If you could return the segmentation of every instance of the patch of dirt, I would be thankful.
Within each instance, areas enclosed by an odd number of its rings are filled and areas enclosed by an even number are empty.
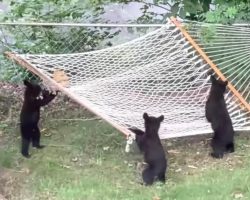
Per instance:
[[[3,123],[11,121],[13,116],[12,117],[13,113],[15,116],[15,109],[19,108],[20,106],[20,100],[22,88],[21,87],[17,85],[13,85],[9,84],[0,83],[0,121]]]
[[[16,175],[13,175],[16,173],[14,173],[10,170],[2,168],[0,168],[0,200],[7,200],[11,199],[13,193],[17,194],[17,188],[16,190],[18,179]]]

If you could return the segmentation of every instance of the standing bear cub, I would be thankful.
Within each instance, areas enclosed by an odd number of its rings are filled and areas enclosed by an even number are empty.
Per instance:
[[[40,144],[40,131],[38,125],[38,124],[40,117],[40,107],[45,105],[55,98],[56,94],[53,94],[46,90],[42,90],[40,86],[37,84],[32,83],[26,80],[24,80],[24,85],[26,86],[23,105],[21,110],[20,119],[21,137],[22,141],[21,146],[21,152],[24,157],[28,158],[30,157],[29,152],[29,146],[31,141],[33,146],[34,147],[39,148],[43,148],[44,146]],[[42,98],[39,98],[41,91],[42,93]]]
[[[160,126],[161,122],[164,120],[164,116],[162,114],[159,118],[147,115],[149,114],[145,113],[143,115],[145,127],[145,132],[139,129],[131,129],[133,128],[129,129],[136,134],[136,141],[139,148],[144,155],[144,160],[147,164],[147,168],[143,170],[142,176],[143,180],[146,185],[152,185],[155,180],[156,179],[161,182],[165,183],[165,175],[167,166],[167,162],[164,150],[161,143],[158,133]]]
[[[234,152],[234,132],[231,119],[228,112],[226,104],[224,98],[224,94],[226,90],[226,87],[228,83],[227,81],[224,82],[220,80],[216,80],[216,79],[212,74],[210,78],[212,84],[207,102],[206,101],[205,114],[207,119],[211,124],[214,133],[211,144],[213,151],[211,154],[212,157],[217,158],[223,158],[224,153],[230,153]]]

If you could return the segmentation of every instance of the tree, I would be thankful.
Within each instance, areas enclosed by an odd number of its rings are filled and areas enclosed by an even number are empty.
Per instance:
[[[95,28],[73,27],[31,26],[14,26],[8,27],[8,31],[12,36],[13,39],[10,45],[16,50],[26,53],[40,53],[44,52],[49,53],[67,53],[87,51],[95,49],[105,38],[113,38],[118,32],[112,32],[107,28],[99,29]],[[84,21],[93,22],[98,21],[99,16],[103,13],[103,7],[94,1],[78,0],[35,0],[37,1],[23,0],[18,1],[10,0],[10,10],[0,17],[3,21],[28,22],[53,22],[57,23],[64,22],[80,22]]]
[[[240,23],[249,22],[250,18],[250,1],[248,0],[229,0],[225,1],[221,0],[216,0],[214,9],[208,11],[208,12],[201,14],[201,17],[205,19],[205,21],[213,23],[220,23],[227,24],[236,23]]]
[[[221,23],[244,22],[249,21],[250,17],[250,0],[99,0],[98,3],[101,8],[103,4],[104,5],[110,3],[116,3],[127,4],[132,2],[136,2],[142,4],[141,8],[142,14],[136,21],[138,23],[166,23],[166,19],[171,16],[178,16],[183,19],[187,19],[201,21],[214,22]],[[163,11],[160,13],[155,12],[152,8],[158,8]]]
[[[96,49],[104,39],[111,38],[115,36],[120,31],[111,31],[107,28],[95,28],[51,26],[28,26],[16,25],[14,26],[2,26],[1,32],[2,36],[2,42],[3,44],[1,48],[2,52],[8,50],[16,51],[20,53],[64,53],[83,52]],[[84,21],[93,22],[97,21],[99,17],[103,12],[103,7],[97,1],[87,0],[38,0],[34,1],[28,0],[11,0],[5,2],[9,3],[9,10],[0,16],[0,21],[11,22],[80,22]],[[19,68],[12,67],[6,59],[1,56],[0,61],[1,65],[0,72],[2,72],[0,79],[5,79],[13,81],[18,81],[29,74]]]
[[[212,0],[157,0],[100,0],[98,1],[102,4],[109,3],[117,3],[126,4],[134,2],[140,3],[143,6],[141,7],[142,15],[136,20],[138,24],[139,23],[166,23],[166,19],[169,17],[174,16],[178,16],[182,18],[195,19],[202,13],[204,13],[208,11],[210,7],[208,6],[210,5]],[[161,11],[163,12],[159,13],[153,11],[152,8],[157,8],[163,10]]]

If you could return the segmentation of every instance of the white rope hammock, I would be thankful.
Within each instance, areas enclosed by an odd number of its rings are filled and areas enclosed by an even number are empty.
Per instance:
[[[161,28],[133,41],[115,47],[84,53],[50,55],[46,54],[38,55],[16,55],[11,57],[37,74],[43,78],[48,80],[81,104],[100,116],[124,133],[130,133],[126,128],[133,127],[144,129],[142,114],[147,111],[150,115],[158,116],[163,114],[165,118],[160,130],[160,135],[162,139],[166,138],[208,133],[212,131],[209,124],[205,119],[205,103],[210,87],[209,75],[211,68],[190,44],[179,28],[170,23]],[[249,85],[250,73],[250,29],[237,26],[212,25],[200,23],[187,23],[185,28],[191,36],[217,65],[225,76],[242,96],[245,101],[249,106],[250,95]],[[239,104],[238,98],[230,91],[226,95],[228,107],[234,126],[235,130],[250,130],[249,111]],[[53,81],[53,72],[58,69],[64,71],[69,78],[69,84],[66,88]]]

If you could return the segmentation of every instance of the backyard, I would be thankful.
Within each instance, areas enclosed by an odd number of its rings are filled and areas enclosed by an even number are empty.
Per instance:
[[[32,158],[28,159],[23,158],[19,152],[20,140],[18,117],[22,100],[23,87],[2,83],[0,93],[0,109],[1,113],[0,136],[0,195],[0,199],[34,200],[41,199],[75,200],[79,199],[94,200],[98,199],[107,200],[121,199],[126,200],[142,200],[150,199],[154,200],[181,199],[189,200],[198,199],[224,199],[250,199],[250,190],[249,186],[250,176],[249,166],[250,162],[250,138],[248,133],[237,134],[236,141],[236,152],[226,156],[221,160],[216,160],[209,157],[210,146],[209,148],[210,135],[187,137],[162,141],[167,152],[168,162],[167,181],[165,185],[157,183],[151,187],[141,186],[142,157],[134,144],[129,153],[124,153],[126,141],[124,136],[105,123],[71,101],[65,96],[61,95],[51,104],[42,111],[41,129],[42,133],[42,141],[47,147],[42,150],[31,149]]]
[[[249,37],[250,5],[248,0],[214,0],[97,0],[58,0],[54,1],[48,0],[2,0],[0,4],[0,200],[231,200],[235,199],[244,200],[250,199],[250,132],[237,132],[235,138],[236,149],[234,153],[225,155],[223,159],[213,159],[210,155],[211,134],[180,137],[162,140],[168,161],[166,184],[157,183],[148,187],[143,185],[141,176],[144,166],[143,157],[134,142],[130,147],[130,152],[125,152],[126,137],[100,118],[94,115],[61,92],[49,105],[42,108],[40,121],[41,141],[46,147],[40,150],[30,147],[31,158],[27,159],[20,154],[21,137],[19,116],[23,100],[24,87],[22,83],[24,79],[40,79],[4,57],[6,51],[30,55],[35,58],[33,64],[46,69],[51,78],[59,68],[73,86],[72,95],[80,88],[80,92],[87,100],[95,91],[99,101],[93,102],[100,106],[102,112],[116,118],[122,117],[123,125],[134,125],[126,122],[139,116],[143,112],[149,112],[157,106],[157,114],[163,114],[169,117],[169,123],[178,124],[174,136],[189,135],[188,127],[199,133],[207,131],[206,127],[211,126],[205,120],[203,113],[205,105],[204,96],[210,87],[209,76],[212,71],[210,62],[203,60],[182,36],[180,31],[177,36],[172,26],[164,26],[172,15],[179,19],[188,20],[184,27],[221,71],[225,76],[243,97],[243,104],[249,108],[250,87],[249,82],[250,71],[249,46]],[[231,94],[227,92],[226,97],[228,109],[236,128],[249,128],[249,115]],[[152,99],[156,101],[153,106],[145,101]],[[182,118],[176,118],[176,114],[184,113]],[[114,81],[114,87],[104,85]],[[192,110],[192,106],[199,106],[198,110]],[[56,56],[56,62],[52,61],[55,54],[61,54]],[[132,79],[123,79],[125,74]],[[94,51],[111,47],[109,50]],[[127,112],[119,113],[120,109]],[[126,107],[121,107],[122,101]],[[34,53],[42,56],[35,57]],[[114,96],[116,101],[111,101]],[[169,108],[175,111],[169,112]]]

